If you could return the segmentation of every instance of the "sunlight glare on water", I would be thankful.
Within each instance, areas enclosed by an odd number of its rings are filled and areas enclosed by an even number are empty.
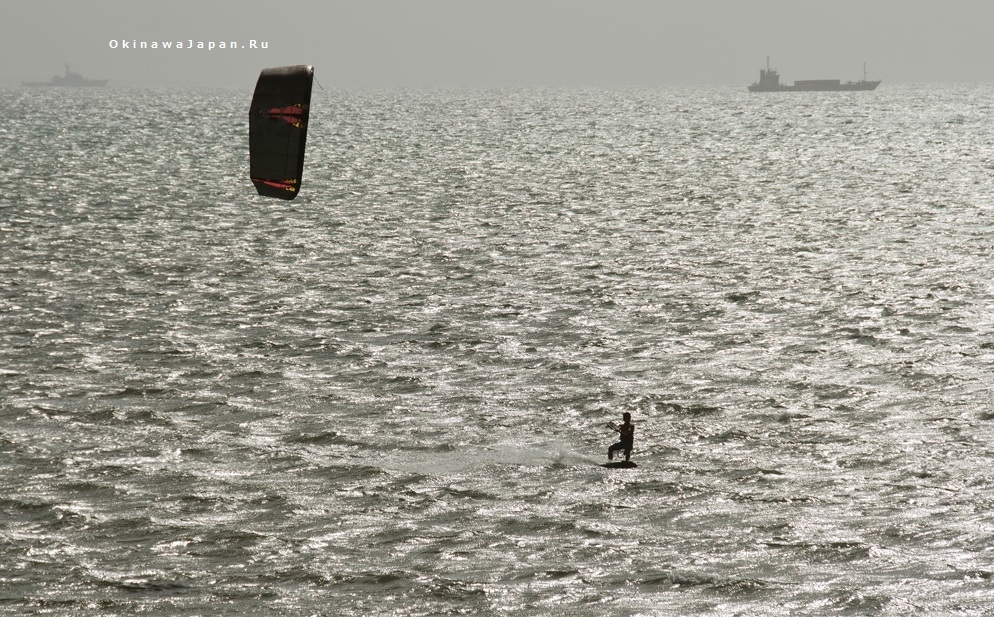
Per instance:
[[[889,86],[873,92],[758,96],[737,89],[324,92],[314,98],[302,192],[292,203],[257,198],[247,176],[247,92],[229,90],[41,92],[48,114],[24,104],[25,89],[0,90],[8,121],[0,147],[4,196],[0,206],[0,603],[17,614],[369,614],[660,615],[986,614],[992,598],[991,404],[994,127],[990,86]],[[605,425],[626,410],[636,417],[636,469],[600,468],[614,435]],[[142,110],[134,114],[88,114],[93,107]]]

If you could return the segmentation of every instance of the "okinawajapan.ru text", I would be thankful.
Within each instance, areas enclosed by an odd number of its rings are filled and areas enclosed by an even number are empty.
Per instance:
[[[110,39],[109,44],[109,49],[132,50],[203,50],[211,51],[216,50],[255,49],[269,49],[269,42],[251,39],[246,42],[232,41],[202,41],[188,40],[168,41],[160,40],[152,41],[140,40]]]

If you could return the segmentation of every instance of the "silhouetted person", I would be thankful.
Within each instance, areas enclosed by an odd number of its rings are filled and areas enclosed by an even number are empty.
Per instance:
[[[608,425],[620,434],[620,441],[610,446],[608,452],[608,459],[613,460],[615,451],[620,450],[624,450],[625,454],[625,460],[629,461],[633,450],[634,434],[635,428],[631,421],[631,414],[626,411],[623,415],[623,423],[619,426],[612,422]]]

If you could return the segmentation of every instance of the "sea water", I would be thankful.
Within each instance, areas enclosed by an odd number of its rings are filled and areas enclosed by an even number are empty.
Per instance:
[[[743,88],[572,90],[315,91],[302,191],[292,203],[259,198],[248,179],[247,113],[251,84],[240,90],[0,89],[0,534],[0,613],[28,615],[982,615],[994,602],[994,86],[884,85],[874,92],[751,94]],[[635,470],[601,468],[623,411],[636,420]]]

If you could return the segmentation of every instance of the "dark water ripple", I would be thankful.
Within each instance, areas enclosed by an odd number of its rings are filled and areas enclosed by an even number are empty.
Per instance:
[[[990,87],[890,87],[874,93],[760,97],[725,89],[582,91],[321,92],[315,99],[304,191],[295,202],[275,204],[252,196],[246,176],[245,92],[110,90],[91,92],[0,91],[7,119],[0,138],[0,610],[26,614],[326,614],[559,614],[985,614],[991,602],[991,371],[994,325],[990,315],[994,148]],[[611,435],[602,424],[628,410],[639,420],[638,470],[608,471],[596,466]]]

